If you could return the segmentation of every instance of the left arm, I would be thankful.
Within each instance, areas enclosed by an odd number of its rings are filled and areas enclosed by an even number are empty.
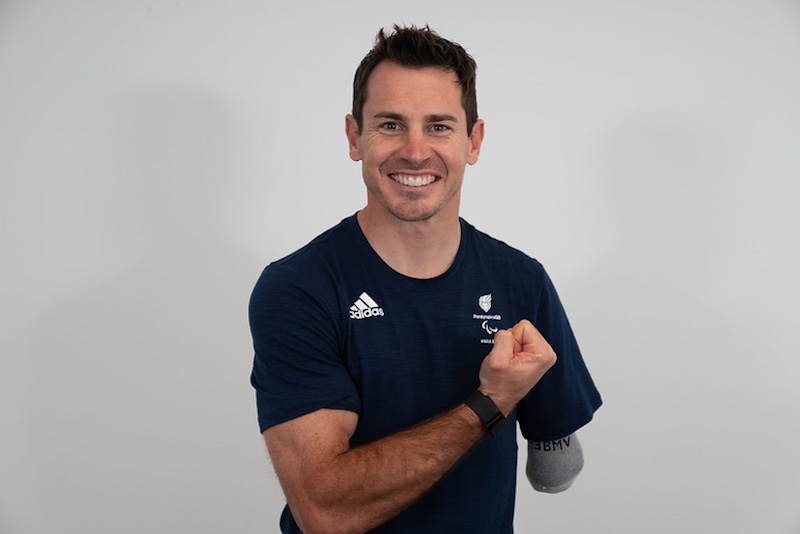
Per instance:
[[[552,441],[529,441],[526,474],[529,481],[536,491],[547,493],[559,493],[569,488],[582,469],[584,464],[582,447],[575,433],[566,437]]]

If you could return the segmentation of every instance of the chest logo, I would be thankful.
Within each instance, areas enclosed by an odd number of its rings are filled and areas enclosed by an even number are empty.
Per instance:
[[[479,305],[482,310],[486,313],[491,309],[492,303],[492,294],[487,294],[479,297]]]
[[[481,343],[490,344],[494,342],[493,335],[500,329],[497,327],[492,325],[491,321],[501,321],[502,319],[501,315],[497,314],[489,314],[492,307],[492,293],[483,295],[478,298],[478,304],[483,313],[484,314],[473,314],[473,320],[481,320],[481,328],[487,335],[493,337],[485,337],[480,340]]]
[[[362,292],[361,294],[354,304],[349,308],[349,316],[353,319],[362,319],[381,316],[384,316],[384,311],[366,292]]]

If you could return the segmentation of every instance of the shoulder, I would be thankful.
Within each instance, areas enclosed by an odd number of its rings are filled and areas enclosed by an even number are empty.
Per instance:
[[[512,270],[518,273],[522,271],[530,275],[545,277],[546,275],[544,266],[532,256],[515,247],[476,228],[462,218],[462,226],[465,235],[471,242],[471,253],[481,261],[490,262],[495,269]]]
[[[292,253],[269,264],[267,268],[279,268],[302,269],[314,266],[310,259],[324,259],[349,244],[353,237],[354,215],[344,219],[337,224],[317,236],[305,245]]]
[[[320,234],[304,246],[289,254],[268,264],[262,273],[262,277],[285,276],[290,278],[295,277],[303,278],[315,272],[328,270],[338,260],[349,256],[342,255],[341,251],[348,248],[352,242],[352,227],[354,215],[344,219],[336,225]]]
[[[287,294],[320,297],[335,288],[337,280],[348,270],[348,262],[352,262],[352,254],[346,253],[353,250],[352,222],[353,216],[343,220],[335,226],[320,234],[304,246],[288,255],[272,262],[265,267],[256,283],[251,296],[251,306],[255,303],[278,298],[286,298]]]

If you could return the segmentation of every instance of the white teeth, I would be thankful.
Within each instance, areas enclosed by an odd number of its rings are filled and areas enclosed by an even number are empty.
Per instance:
[[[407,186],[416,187],[424,186],[428,185],[432,183],[436,180],[436,177],[432,175],[417,176],[398,174],[392,174],[391,177],[397,182]]]

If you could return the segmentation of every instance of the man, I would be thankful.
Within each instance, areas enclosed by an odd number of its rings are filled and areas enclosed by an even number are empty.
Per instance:
[[[588,422],[601,403],[552,284],[539,262],[478,231],[458,216],[464,168],[478,161],[485,125],[477,116],[474,61],[462,48],[426,28],[396,28],[390,36],[380,31],[374,48],[363,60],[354,77],[353,113],[345,118],[351,159],[360,161],[368,199],[365,207],[293,254],[268,266],[255,286],[249,309],[256,356],[251,380],[257,392],[260,427],[288,504],[281,518],[282,532],[512,532],[516,480],[516,421],[529,442],[528,475],[537,490],[553,492],[566,489],[582,467],[582,453],[574,432]]]

